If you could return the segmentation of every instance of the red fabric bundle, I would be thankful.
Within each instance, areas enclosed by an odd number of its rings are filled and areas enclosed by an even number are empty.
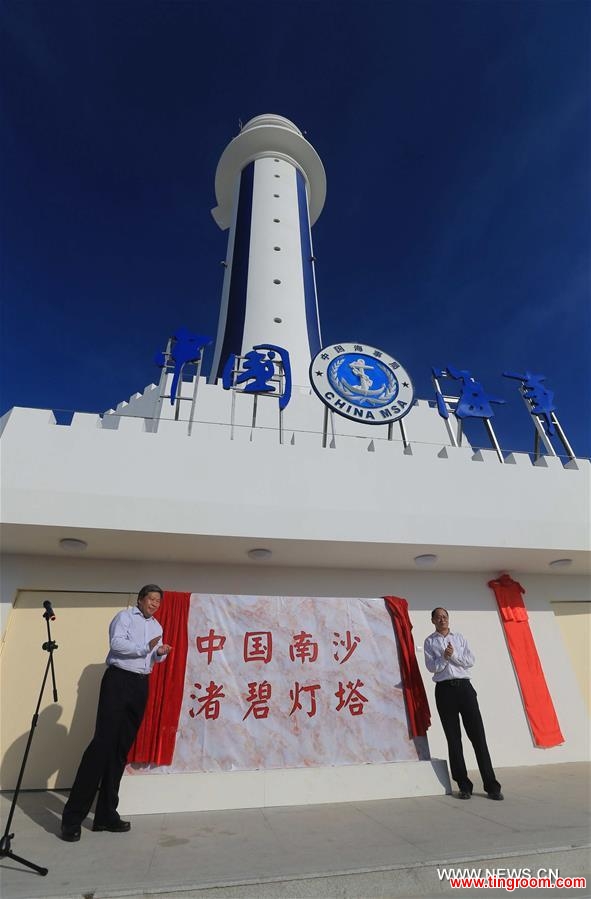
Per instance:
[[[128,757],[128,762],[151,763],[158,765],[167,765],[172,763],[183,695],[188,643],[188,621],[190,593],[165,591],[161,605],[155,615],[163,627],[163,642],[172,645],[172,651],[164,662],[155,664],[149,680],[149,691],[146,709],[142,723]]]
[[[410,733],[412,737],[425,736],[431,722],[430,710],[423,682],[417,662],[412,634],[412,625],[408,612],[408,604],[405,599],[393,596],[385,596],[384,600],[392,618],[399,650],[399,660],[405,701],[409,724]]]
[[[529,624],[527,611],[521,594],[525,593],[524,588],[507,574],[503,574],[498,579],[490,581],[488,585],[494,591],[508,646],[521,693],[525,711],[535,744],[540,747],[547,748],[562,744],[564,740],[548,688]]]

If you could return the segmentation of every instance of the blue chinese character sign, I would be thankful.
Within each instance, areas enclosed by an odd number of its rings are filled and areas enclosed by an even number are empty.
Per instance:
[[[553,456],[557,455],[552,442],[553,437],[558,439],[566,452],[569,462],[574,462],[575,454],[558,420],[554,403],[554,393],[545,386],[546,375],[526,371],[522,373],[504,372],[503,376],[520,381],[520,392],[531,417],[535,429],[534,440],[534,460],[538,460],[542,454],[541,443],[545,446],[548,455]]]
[[[386,353],[373,347],[356,343],[334,345],[323,348],[312,361],[310,368],[310,383],[323,403],[331,410],[346,418],[366,424],[387,424],[402,418],[409,412],[413,401],[413,387],[409,375],[399,363]]]
[[[465,419],[478,419],[482,420],[488,433],[490,441],[496,452],[499,462],[504,463],[504,458],[490,420],[494,415],[491,404],[504,404],[505,400],[493,396],[487,393],[482,384],[475,379],[469,370],[459,369],[449,365],[445,368],[432,367],[432,376],[439,415],[446,420],[449,435],[453,446],[461,446],[463,435],[463,423]],[[459,396],[444,395],[439,383],[439,379],[450,379],[460,382],[460,386],[455,389],[459,392]],[[457,434],[450,428],[449,419],[450,414],[454,415],[457,420]]]
[[[495,416],[490,403],[505,404],[505,400],[488,395],[480,382],[476,381],[469,370],[461,370],[448,365],[447,369],[433,368],[433,374],[435,378],[448,377],[461,381],[461,392],[453,411],[457,418],[477,418],[488,419]],[[436,394],[439,414],[448,419],[449,411],[438,390]]]
[[[240,392],[256,395],[265,394],[278,397],[280,412],[286,407],[291,397],[291,369],[288,351],[275,345],[268,344],[255,346],[242,357],[231,354],[226,361],[222,375],[222,383],[225,390],[241,388]]]
[[[522,381],[522,394],[530,408],[531,414],[544,419],[545,430],[548,436],[554,436],[556,432],[551,414],[557,410],[553,402],[554,394],[544,384],[546,376],[539,374],[533,374],[527,371],[522,374],[504,372],[502,376]]]
[[[156,364],[164,368],[174,366],[174,370],[170,393],[170,404],[174,405],[177,395],[179,382],[182,376],[183,369],[186,363],[200,363],[203,349],[213,341],[210,337],[192,333],[185,327],[181,327],[173,335],[166,352],[161,352],[156,355],[154,360]]]

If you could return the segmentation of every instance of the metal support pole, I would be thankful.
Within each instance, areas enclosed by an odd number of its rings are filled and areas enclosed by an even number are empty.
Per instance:
[[[495,450],[500,463],[504,464],[504,458],[496,437],[494,430],[490,421],[488,418],[484,418],[484,422],[487,430],[492,444]]]
[[[568,441],[564,432],[555,414],[556,413],[551,413],[551,418],[554,425],[557,431],[559,437],[569,457],[569,461],[573,461],[576,457],[574,452]]]
[[[176,401],[175,406],[175,421],[179,421],[180,411],[180,407],[182,396],[183,375],[185,363],[184,362],[180,369],[179,374],[177,393]]]
[[[154,417],[154,431],[157,431],[159,420],[160,422],[162,405],[164,398],[168,374],[168,363],[170,356],[172,345],[172,337],[169,337],[164,355],[165,355],[165,363],[162,368],[159,383],[159,396]]]
[[[336,437],[334,423],[334,414],[332,410],[329,410],[330,421],[332,438],[331,442],[333,449],[336,445]]]
[[[403,419],[399,419],[399,425],[402,439],[405,450],[409,447],[409,443],[407,437],[406,431]]]
[[[195,379],[192,402],[189,416],[188,431],[188,435],[190,436],[192,432],[197,395],[199,387],[200,375],[203,358],[203,348],[200,353],[199,358],[196,364],[196,370]]]
[[[252,413],[251,432],[251,440],[252,438],[252,433],[256,427],[257,408],[258,402],[258,395],[254,393],[253,400],[253,409]]]
[[[235,413],[235,392],[233,389],[231,392],[232,396],[231,397],[231,422],[230,439],[233,440],[234,438]]]
[[[458,443],[454,434],[452,426],[449,417],[450,410],[448,403],[448,398],[444,396],[440,386],[438,378],[433,375],[432,380],[435,388],[437,405],[440,415],[442,411],[447,411],[448,417],[441,416],[444,420],[450,441],[452,446],[457,447]]]
[[[537,416],[532,413],[531,403],[524,395],[524,389],[523,387],[519,389],[523,400],[533,422],[536,433],[543,443],[549,456],[556,456],[556,453],[549,438],[548,437],[541,422]],[[535,459],[537,460],[541,454],[539,450],[539,441],[538,439],[537,454],[535,447],[534,450]]]

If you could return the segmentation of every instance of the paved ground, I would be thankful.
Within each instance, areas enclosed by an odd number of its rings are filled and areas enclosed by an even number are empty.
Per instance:
[[[66,844],[57,837],[64,792],[22,792],[13,822],[12,852],[50,869],[44,878],[9,858],[0,859],[1,899],[113,899],[117,897],[141,897],[213,899],[265,899],[305,897],[346,897],[350,899],[482,895],[482,890],[454,890],[440,875],[443,868],[496,868],[531,869],[532,877],[541,869],[558,868],[562,877],[586,876],[588,889],[515,890],[516,895],[591,896],[589,853],[591,834],[589,765],[567,764],[499,770],[506,801],[493,803],[482,793],[465,802],[449,796],[282,808],[136,816],[130,834],[93,833],[87,821],[80,843]],[[4,829],[12,795],[8,793],[0,798]],[[509,893],[487,888],[488,897]]]

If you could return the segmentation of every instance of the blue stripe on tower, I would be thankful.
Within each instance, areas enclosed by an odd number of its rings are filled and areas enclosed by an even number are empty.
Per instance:
[[[223,343],[215,378],[220,378],[225,364],[231,352],[237,355],[241,353],[245,318],[250,244],[254,172],[254,162],[252,162],[241,171],[237,214],[236,221],[228,303]]]
[[[315,356],[321,348],[318,320],[317,301],[314,277],[306,189],[304,177],[300,171],[296,169],[300,233],[300,241],[302,253],[302,264],[306,319],[308,336],[311,358]]]

